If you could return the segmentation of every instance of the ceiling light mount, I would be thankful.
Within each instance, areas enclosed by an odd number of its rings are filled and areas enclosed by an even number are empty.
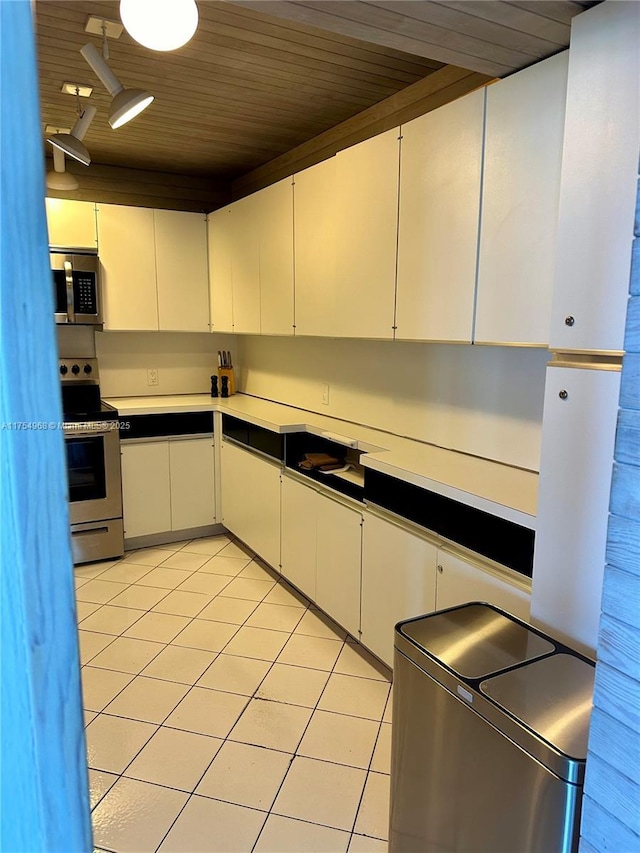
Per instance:
[[[91,14],[87,20],[85,27],[85,32],[95,35],[104,36],[107,38],[119,39],[124,29],[122,22],[105,19]]]
[[[93,87],[87,84],[83,84],[65,81],[62,85],[61,90],[63,93],[86,98],[90,97],[93,91]]]
[[[154,100],[154,96],[145,91],[138,89],[125,89],[102,56],[98,52],[94,45],[89,43],[82,48],[80,52],[113,98],[109,111],[108,120],[111,127],[115,129],[125,124],[145,109]]]

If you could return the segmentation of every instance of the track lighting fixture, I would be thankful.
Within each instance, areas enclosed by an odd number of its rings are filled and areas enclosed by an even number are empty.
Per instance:
[[[125,124],[149,106],[154,99],[154,96],[145,91],[138,89],[125,89],[93,44],[87,44],[80,51],[83,56],[112,97],[108,118],[110,126],[115,129]]]
[[[47,139],[55,148],[57,148],[65,154],[72,157],[87,166],[91,163],[91,158],[89,153],[82,141],[97,111],[95,107],[91,105],[87,105],[78,118],[74,126],[69,134],[61,133],[57,133]]]
[[[195,0],[120,0],[120,15],[127,32],[138,42],[145,47],[158,51],[172,51],[186,44],[195,33],[198,23],[198,11]]]
[[[77,189],[79,185],[78,181],[75,176],[67,172],[65,168],[65,155],[61,148],[53,146],[53,170],[48,172],[46,176],[46,184],[47,188],[63,191],[69,191]]]

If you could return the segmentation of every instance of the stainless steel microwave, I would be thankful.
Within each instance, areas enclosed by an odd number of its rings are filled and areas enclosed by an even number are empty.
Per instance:
[[[51,247],[50,256],[54,290],[55,322],[61,324],[103,325],[100,285],[99,259],[96,251],[71,248]]]

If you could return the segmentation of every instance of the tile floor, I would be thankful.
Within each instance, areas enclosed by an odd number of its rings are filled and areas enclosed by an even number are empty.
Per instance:
[[[340,630],[229,536],[220,536],[129,552],[122,561],[80,566],[75,571],[90,784],[95,848],[116,853],[187,853],[194,850],[210,853],[340,853],[378,853],[387,849],[391,700],[388,673]]]

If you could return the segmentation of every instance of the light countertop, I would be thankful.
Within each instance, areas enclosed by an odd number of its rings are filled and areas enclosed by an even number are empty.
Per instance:
[[[538,473],[517,468],[345,421],[243,394],[237,394],[227,399],[213,398],[205,394],[185,395],[110,398],[106,401],[116,407],[121,417],[142,414],[209,411],[226,413],[277,433],[305,431],[317,434],[331,433],[328,437],[346,443],[350,440],[358,441],[358,448],[365,451],[360,459],[364,466],[430,490],[535,530]]]

